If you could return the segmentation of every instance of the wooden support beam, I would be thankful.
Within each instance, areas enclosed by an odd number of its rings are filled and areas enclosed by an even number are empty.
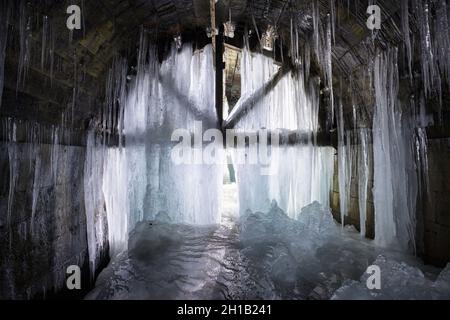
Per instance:
[[[333,138],[331,134],[324,132],[318,132],[315,136],[311,133],[301,131],[291,130],[283,130],[273,131],[269,130],[266,132],[267,136],[267,144],[272,146],[272,136],[278,135],[279,139],[278,144],[282,146],[308,145],[321,146],[330,146],[334,147]],[[245,132],[232,131],[232,133],[228,133],[239,139],[244,140],[246,146],[256,143],[257,144],[261,143],[262,139],[260,132],[261,131]],[[264,143],[266,138],[264,136]],[[250,139],[251,136],[254,139]]]
[[[15,127],[15,140],[11,142],[11,133],[4,130],[0,131],[0,142],[9,143],[7,142],[24,143],[31,143],[43,145],[54,145],[52,134],[54,131],[51,125],[40,124],[35,121],[31,121],[16,119],[12,120],[9,118],[0,117],[0,124],[5,128],[7,128],[7,123],[14,123]],[[62,130],[59,126],[58,133],[58,138],[57,145],[66,146],[74,146],[85,147],[87,134],[84,130],[76,129],[68,129]],[[34,137],[29,133],[33,128],[37,128],[38,137]]]
[[[211,22],[212,38],[212,42],[213,50],[215,53],[216,39],[215,31],[216,27],[216,15],[215,4],[215,0],[210,0],[210,16]]]
[[[215,49],[216,73],[215,90],[216,98],[215,102],[218,122],[218,128],[223,129],[223,111],[224,89],[224,78],[223,80],[224,61],[223,63],[224,50],[223,27],[220,27],[218,35],[215,38],[215,43],[216,51]]]
[[[31,67],[28,71],[24,84],[20,86],[18,91],[25,93],[42,101],[48,103],[58,106],[63,109],[68,100],[71,95],[69,88],[55,81],[53,88],[50,88],[50,79],[47,84],[46,84],[41,74]],[[14,91],[16,91],[17,83],[17,65],[18,61],[7,60],[5,64],[5,78],[4,87]]]
[[[186,109],[190,114],[194,116],[196,120],[204,122],[204,125],[211,126],[215,126],[214,119],[211,117],[206,116],[204,112],[198,109],[196,105],[192,103],[191,99],[182,92],[179,91],[174,85],[174,83],[170,77],[164,76],[160,71],[159,76],[160,82],[165,89],[169,90],[173,97],[178,100],[181,104],[185,106]]]
[[[233,128],[236,124],[242,117],[246,113],[252,109],[256,104],[258,102],[272,90],[278,83],[291,69],[290,65],[284,64],[272,78],[261,87],[249,96],[240,99],[226,120],[224,124],[224,128]]]

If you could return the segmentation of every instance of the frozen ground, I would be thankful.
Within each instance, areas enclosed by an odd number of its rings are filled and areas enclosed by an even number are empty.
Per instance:
[[[450,267],[446,268],[438,278],[439,270],[424,266],[414,258],[376,248],[371,241],[361,239],[359,233],[351,228],[342,229],[334,221],[329,211],[314,203],[302,210],[295,220],[288,217],[273,203],[269,213],[246,213],[241,219],[236,218],[237,200],[234,185],[225,185],[223,219],[222,225],[201,227],[168,223],[167,218],[161,213],[155,221],[140,222],[130,236],[129,250],[116,257],[98,278],[95,289],[87,295],[87,299],[307,299],[442,298],[450,299]],[[366,288],[364,271],[373,263],[380,265],[382,290],[370,291]]]

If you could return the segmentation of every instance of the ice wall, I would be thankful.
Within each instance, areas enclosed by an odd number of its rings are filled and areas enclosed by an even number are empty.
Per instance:
[[[315,201],[328,206],[334,167],[333,163],[334,149],[326,147],[319,147],[315,145],[315,135],[319,129],[318,121],[319,99],[317,83],[314,79],[305,80],[303,71],[297,70],[297,73],[289,72],[280,80],[272,90],[261,97],[247,114],[242,117],[235,127],[238,132],[249,133],[264,128],[272,131],[288,129],[308,137],[303,145],[291,146],[281,146],[273,145],[266,148],[250,144],[246,147],[234,148],[233,153],[233,162],[235,167],[239,192],[240,211],[242,215],[248,208],[252,211],[267,211],[272,200],[276,200],[279,206],[293,218],[303,207]],[[260,54],[252,53],[245,47],[242,54],[241,67],[242,91],[241,101],[262,87],[279,69],[273,60]],[[257,155],[257,159],[253,161],[249,152],[253,150]]]
[[[138,222],[164,216],[172,222],[194,224],[214,224],[220,221],[220,206],[223,160],[219,158],[213,163],[194,162],[178,163],[172,161],[172,151],[181,141],[171,141],[172,132],[177,129],[184,129],[190,141],[192,134],[197,133],[201,142],[195,146],[202,153],[202,135],[208,129],[216,127],[213,55],[210,45],[194,52],[192,45],[186,44],[179,50],[174,46],[165,60],[160,64],[154,48],[143,31],[141,39],[135,77],[128,79],[128,62],[116,57],[106,84],[107,97],[98,122],[93,124],[89,135],[85,171],[86,212],[89,223],[88,237],[91,265],[95,267],[105,244],[101,239],[107,235],[111,257],[126,249],[128,234]],[[118,147],[111,147],[110,141],[115,138],[119,139]],[[187,152],[194,152],[189,140]],[[101,219],[107,219],[107,229]]]
[[[316,80],[306,81],[303,72],[296,74],[289,72],[283,77],[273,89],[263,95],[257,102],[253,109],[243,116],[240,121],[236,124],[235,128],[242,131],[257,130],[263,128],[271,130],[278,129],[294,130],[312,134],[318,130],[318,118],[319,96]],[[251,53],[247,48],[243,49],[241,59],[241,96],[240,101],[244,101],[252,94],[260,89],[278,72],[280,67],[271,59],[261,54]]]
[[[328,207],[333,175],[334,163],[334,149],[330,147],[317,147],[311,146],[286,146],[270,147],[271,160],[269,165],[251,164],[244,163],[235,165],[239,195],[240,213],[244,214],[247,210],[263,212],[269,208],[273,199],[291,217],[295,217],[300,211],[304,207],[315,201]],[[233,150],[233,159],[245,154],[246,150],[241,148]]]
[[[184,129],[192,135],[195,131],[200,137],[208,129],[217,127],[215,108],[214,72],[212,47],[208,45],[201,50],[194,52],[191,44],[186,44],[179,50],[174,46],[166,60],[160,65],[157,61],[155,53],[151,46],[146,50],[144,39],[140,51],[141,57],[136,78],[131,86],[124,112],[124,133],[126,141],[126,152],[128,172],[128,183],[132,205],[130,207],[130,227],[142,219],[152,219],[159,213],[165,213],[175,222],[202,224],[216,223],[221,219],[218,210],[220,195],[219,189],[222,179],[222,163],[213,164],[189,163],[176,164],[171,159],[172,148],[179,142],[170,142],[173,131],[177,129]],[[148,58],[142,58],[143,53]],[[201,148],[201,142],[196,147]]]
[[[403,106],[398,99],[397,49],[391,49],[376,56],[374,64],[374,79],[376,103],[373,124],[374,181],[374,187],[373,191],[375,210],[375,241],[382,246],[396,247],[402,250],[415,250],[416,203],[418,188],[418,176],[415,163],[414,144],[415,129],[416,123],[409,106]]]

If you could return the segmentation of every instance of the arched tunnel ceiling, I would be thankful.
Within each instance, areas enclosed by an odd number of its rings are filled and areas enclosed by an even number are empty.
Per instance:
[[[30,84],[31,88],[24,91],[35,98],[55,104],[67,103],[72,93],[74,68],[84,71],[80,90],[83,94],[79,116],[81,121],[91,117],[103,89],[107,71],[117,53],[136,54],[137,44],[141,26],[144,26],[158,38],[169,38],[178,33],[204,34],[205,28],[211,24],[210,0],[117,0],[77,1],[84,14],[82,31],[75,31],[71,36],[66,26],[67,14],[64,13],[69,2],[60,0],[42,0],[28,3],[27,10],[32,11],[35,17],[47,15],[55,27],[56,42],[55,49],[60,65],[53,78],[58,93],[54,94],[42,87],[42,83],[48,82],[49,74],[41,71],[37,66],[40,61],[32,61],[29,77],[41,84]],[[336,5],[336,21],[335,40],[332,51],[333,63],[333,75],[336,88],[342,88],[340,92],[348,92],[349,83],[358,94],[358,105],[371,106],[370,96],[364,71],[372,54],[370,45],[372,32],[366,27],[368,1],[320,0],[318,4],[322,18],[329,14],[330,2]],[[215,5],[217,25],[221,25],[230,16],[237,25],[236,38],[242,38],[245,27],[253,30],[255,23],[261,33],[269,24],[277,26],[278,32],[285,43],[289,43],[291,18],[298,22],[303,38],[308,38],[312,32],[312,0],[218,0]],[[387,0],[380,0],[376,2],[382,9],[382,27],[376,41],[382,48],[387,42],[398,46],[403,40],[400,30],[400,2]],[[16,80],[13,74],[17,63],[16,59],[18,48],[14,48],[9,54],[6,85],[12,87]],[[33,32],[33,40],[38,48],[42,38],[39,18],[35,18],[37,26]],[[19,29],[18,19],[12,19],[16,35]]]

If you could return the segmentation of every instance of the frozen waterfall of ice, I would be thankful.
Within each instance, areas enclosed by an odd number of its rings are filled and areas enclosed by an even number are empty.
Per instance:
[[[284,146],[270,147],[270,162],[268,166],[247,163],[235,164],[237,182],[239,193],[240,213],[244,214],[247,210],[253,210],[263,211],[268,209],[272,200],[276,200],[278,204],[290,217],[294,217],[303,207],[317,201],[325,206],[329,206],[330,191],[332,184],[334,164],[334,149],[330,147],[319,147],[307,146]],[[233,150],[233,158],[245,155],[246,149],[240,148]],[[263,170],[268,171],[266,175]]]
[[[172,132],[181,128],[193,133],[201,128],[200,136],[205,130],[216,127],[213,55],[211,45],[206,46],[200,51],[194,52],[191,44],[186,44],[180,51],[174,46],[168,58],[160,66],[156,59],[155,53],[150,47],[148,61],[138,66],[138,73],[134,82],[130,88],[124,112],[124,128],[130,196],[131,228],[137,221],[154,218],[159,212],[166,212],[173,221],[197,224],[206,224],[217,223],[220,218],[218,211],[220,195],[219,189],[222,179],[222,164],[177,164],[171,161],[170,155],[174,144],[170,139]]]
[[[274,131],[278,129],[283,130],[294,130],[309,137],[304,145],[292,146],[269,146],[267,149],[253,145],[232,149],[233,161],[235,166],[239,193],[240,211],[242,215],[247,209],[264,211],[268,209],[272,200],[276,200],[281,208],[292,217],[303,207],[315,201],[319,201],[322,205],[329,205],[329,200],[334,168],[334,150],[330,147],[319,147],[315,145],[315,135],[318,130],[318,119],[319,101],[317,84],[313,79],[305,81],[302,71],[288,72],[275,86],[272,90],[255,103],[253,107],[235,126],[237,131],[247,133],[254,132],[263,128]],[[264,85],[279,69],[272,59],[266,57],[261,54],[252,53],[245,47],[241,59],[241,76],[242,92],[241,101]],[[252,162],[248,153],[252,147],[259,151],[259,161]]]
[[[309,81],[305,79],[303,72],[299,71],[298,73],[290,72],[283,76],[274,88],[268,92],[263,94],[262,98],[258,100],[251,110],[236,124],[235,128],[242,131],[257,130],[264,128],[271,130],[280,129],[301,131],[302,132],[311,134],[318,131],[319,92],[317,84],[313,79]],[[241,96],[240,101],[246,101],[247,97],[261,89],[280,69],[274,60],[258,53],[252,53],[248,48],[244,47],[241,57]],[[231,112],[236,109],[236,106]]]
[[[107,83],[107,100],[102,111],[101,134],[95,133],[95,125],[89,137],[85,178],[86,212],[89,228],[88,234],[91,266],[95,266],[107,236],[111,257],[126,249],[128,234],[138,222],[164,216],[172,222],[204,225],[218,223],[220,219],[220,206],[223,163],[220,159],[212,164],[176,163],[171,160],[171,151],[177,143],[171,141],[172,132],[177,129],[186,129],[192,134],[198,129],[200,136],[207,130],[217,125],[215,106],[213,54],[210,45],[194,52],[191,44],[186,44],[179,50],[174,46],[169,55],[162,63],[158,62],[155,49],[149,42],[147,37],[143,32],[139,53],[137,75],[126,85],[127,62],[116,58]],[[107,145],[112,133],[117,133],[125,144],[119,143],[119,147],[111,147]],[[101,203],[105,203],[106,221],[96,221],[102,219],[98,213],[104,211]]]
[[[416,124],[411,114],[413,110],[406,109],[398,99],[397,49],[392,49],[376,56],[374,66],[374,78],[376,102],[373,123],[374,186],[373,192],[375,209],[375,242],[382,246],[397,247],[402,250],[415,251],[416,202],[418,191],[418,175],[415,164],[414,145],[414,132]]]

